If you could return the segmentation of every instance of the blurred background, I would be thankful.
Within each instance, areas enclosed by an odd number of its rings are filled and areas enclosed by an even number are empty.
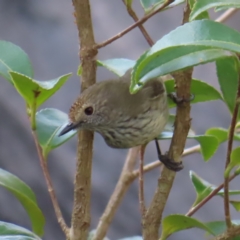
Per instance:
[[[69,80],[43,107],[53,107],[67,112],[79,93],[80,83],[76,73],[79,62],[78,52],[79,48],[77,28],[74,23],[72,1],[58,0],[44,0],[40,1],[24,0],[0,0],[0,39],[10,41],[24,49],[31,59],[35,73],[35,79],[42,80],[49,80],[73,71],[73,75]],[[39,162],[26,115],[24,102],[11,85],[1,77],[0,80],[0,167],[16,175],[28,184],[36,194],[40,206],[46,218],[45,240],[65,239],[58,225],[39,164]],[[211,183],[218,185],[223,182],[223,173],[227,145],[223,144],[212,159],[208,163],[204,162],[200,154],[194,154],[184,158],[185,169],[178,173],[164,212],[164,216],[174,213],[186,213],[195,199],[195,192],[189,177],[189,170],[193,171]],[[126,150],[118,150],[109,148],[100,136],[96,133],[94,144],[93,174],[92,185],[92,220],[91,229],[95,228],[119,177],[127,152]],[[66,221],[70,225],[73,197],[73,182],[75,167],[76,137],[50,153],[49,168],[58,198]],[[95,1],[91,1],[93,23],[96,41],[101,42],[114,35],[134,22],[128,15],[122,1]],[[141,228],[138,201],[138,182],[134,181],[117,212],[113,222],[108,232],[108,236],[111,240],[141,234]],[[227,107],[220,101],[197,104],[192,106],[192,127],[198,135],[204,133],[208,128],[216,126],[228,128],[230,121],[230,117]],[[98,59],[121,58],[137,59],[149,46],[137,28],[128,34],[99,51]],[[152,38],[156,41],[164,35],[179,26],[182,20],[183,5],[161,13],[151,19],[144,24]],[[0,201],[0,220],[11,222],[30,228],[30,223],[27,215],[22,207],[14,197],[5,190],[1,188]],[[203,221],[224,220],[223,201],[220,197],[215,197],[193,216]],[[218,88],[214,63],[194,68],[194,77],[206,81]],[[156,186],[159,173],[159,168],[145,175],[145,192],[147,204],[151,201]],[[171,236],[169,240],[184,239],[192,239],[199,240],[205,238],[203,231],[194,229],[177,233]],[[149,143],[145,159],[148,163],[156,160],[157,156],[154,144]],[[239,31],[240,11],[224,23]],[[98,69],[97,82],[115,76],[104,68]],[[134,8],[140,17],[144,14],[138,1],[133,1]],[[169,142],[165,140],[161,145],[165,152],[168,148]],[[231,207],[233,218],[239,218],[239,214]],[[231,183],[232,190],[239,187],[236,180]],[[187,147],[197,144],[196,142],[188,140]],[[211,12],[211,16],[215,18],[220,14]]]

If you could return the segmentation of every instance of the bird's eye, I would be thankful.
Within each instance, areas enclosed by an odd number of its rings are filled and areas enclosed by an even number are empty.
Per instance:
[[[89,107],[85,108],[84,112],[85,112],[86,115],[92,115],[93,111],[93,107]]]

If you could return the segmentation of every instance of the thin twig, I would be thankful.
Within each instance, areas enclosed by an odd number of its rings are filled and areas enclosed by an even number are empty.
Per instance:
[[[138,27],[142,33],[149,45],[152,46],[154,43],[150,36],[142,24],[141,24],[139,25],[138,26]],[[131,5],[127,5],[125,1],[126,0],[122,0],[126,7],[129,14],[134,20],[136,22],[140,21],[139,20],[136,14],[132,8]]]
[[[229,18],[240,9],[231,8],[227,10],[214,21],[219,22],[223,22],[227,20]]]
[[[133,170],[136,164],[137,156],[138,158],[139,147],[136,147],[129,150],[128,153],[127,157],[120,176],[112,195],[110,198],[105,210],[102,216],[101,217],[95,233],[94,239],[92,240],[102,240],[106,234],[110,224],[111,224],[113,218],[117,209],[121,202],[123,197],[134,179],[133,177],[132,179],[131,173]]]
[[[150,18],[162,10],[173,2],[175,1],[173,0],[167,0],[161,7],[150,13],[146,15],[142,18],[124,30],[111,38],[107,40],[106,41],[96,45],[95,48],[98,49],[103,47],[109,44],[123,36],[133,29],[142,24]]]
[[[205,204],[213,197],[224,187],[224,183],[223,183],[216,188],[206,197],[200,202],[195,206],[190,209],[185,215],[186,216],[191,216],[197,211]],[[229,177],[229,181],[233,180],[233,179],[238,175],[234,174]]]
[[[80,131],[78,134],[76,172],[74,182],[74,199],[71,223],[70,236],[71,240],[85,240],[88,236],[91,218],[90,208],[91,198],[91,181],[93,146],[93,133],[88,131]],[[95,44],[90,6],[89,0],[72,0],[74,8],[74,14],[78,31],[80,46],[80,59],[82,68],[81,81],[81,92],[96,82],[96,60],[97,50],[94,48]]]
[[[33,129],[32,132],[32,133],[36,147],[40,162],[41,167],[45,178],[49,194],[52,202],[57,219],[58,222],[62,230],[65,234],[65,235],[68,240],[69,234],[69,229],[65,222],[64,218],[63,218],[61,210],[55,193],[51,179],[48,169],[47,164],[47,162],[43,155],[41,147],[39,144],[36,133]]]
[[[140,154],[139,171],[139,198],[140,208],[142,216],[142,219],[145,215],[146,209],[145,205],[144,190],[144,182],[143,178],[144,173],[143,169],[144,165],[144,154],[146,146],[147,145],[144,145],[140,147]]]
[[[143,169],[144,173],[148,172],[159,166],[161,166],[162,163],[158,160],[157,160],[153,162],[146,165],[145,165]],[[195,146],[185,149],[182,155],[182,156],[186,156],[193,153],[199,152],[201,148],[200,145],[195,145]],[[133,171],[131,175],[132,175],[133,178],[137,178],[139,175],[139,169],[137,169]]]
[[[228,141],[227,154],[225,166],[225,168],[226,170],[230,162],[230,158],[232,150],[232,146],[234,137],[235,126],[236,126],[238,114],[240,103],[239,98],[240,100],[240,71],[239,73],[238,86],[236,98],[235,102],[235,106],[233,112],[231,123],[229,131]],[[232,225],[231,220],[229,201],[229,178],[227,175],[224,180],[224,202],[225,218],[226,224],[229,229]]]

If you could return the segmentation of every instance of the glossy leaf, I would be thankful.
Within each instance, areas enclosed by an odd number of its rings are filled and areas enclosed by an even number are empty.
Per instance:
[[[32,228],[35,233],[41,236],[43,234],[43,230],[45,222],[44,217],[42,213],[37,204],[36,198],[35,195],[31,189],[23,182],[18,178],[12,174],[2,169],[0,169],[0,185],[2,186],[12,193],[20,202],[26,211],[30,219],[32,224]]]
[[[191,206],[193,207],[195,206],[205,198],[211,194],[214,189],[215,191],[216,187],[216,186],[212,184],[211,184],[197,175],[195,172],[191,171],[190,172],[190,178],[192,182],[195,189],[197,195],[194,204]],[[229,190],[229,194],[230,196],[234,195],[238,195],[240,194],[240,190]],[[230,201],[230,202],[234,207],[235,209],[239,211],[238,208],[240,205],[238,201]],[[222,189],[216,194],[219,196],[223,197],[224,195],[224,190]]]
[[[152,0],[150,0],[150,2],[154,2],[152,1],[157,2],[153,5],[149,5],[151,6],[148,8],[144,8],[146,14],[148,14],[160,8],[165,1],[161,0],[157,1],[159,2]],[[180,4],[185,2],[185,0],[176,0],[174,1],[165,8],[162,11],[166,10],[170,8],[172,8]],[[148,5],[150,4],[146,4],[146,6]],[[144,1],[147,2],[147,0]]]
[[[203,102],[215,100],[222,100],[222,96],[221,95],[214,87],[210,85],[205,82],[196,79],[192,79],[190,92],[194,95],[194,99],[191,102],[191,104],[201,102]],[[172,79],[164,82],[166,87],[167,93],[175,92],[175,81]],[[169,107],[173,107],[176,106],[175,103],[174,104],[172,100],[169,100]]]
[[[236,211],[240,211],[240,201],[231,200],[229,201],[235,209]]]
[[[200,13],[195,19],[195,20],[208,19],[209,19],[209,15],[207,11],[204,11]],[[195,0],[188,0],[188,2],[190,6],[191,11],[191,13],[196,2]]]
[[[187,138],[190,139],[194,139],[198,141],[201,147],[201,152],[203,157],[205,161],[209,160],[215,153],[219,145],[218,139],[214,136],[202,135],[192,135],[192,133],[190,133]],[[164,139],[171,139],[173,135],[173,132],[164,130],[159,136],[158,138],[159,140]]]
[[[232,7],[224,6],[218,6],[220,7],[215,7],[214,11],[216,12],[220,11],[224,11]]]
[[[238,147],[234,149],[231,153],[231,158],[230,156],[231,160],[231,163],[235,165],[235,166],[240,164],[240,147]]]
[[[224,99],[231,113],[232,113],[235,105],[237,91],[238,79],[239,63],[238,59],[234,56],[230,57],[229,57],[222,59],[220,59],[216,61],[217,73],[219,83],[223,96]]]
[[[162,222],[162,232],[160,240],[165,240],[167,237],[176,232],[187,229],[196,227],[197,228],[204,230],[213,235],[214,235],[214,232],[206,225],[198,220],[194,218],[189,217],[182,215],[174,214],[176,215],[170,215],[164,218]]]
[[[240,3],[239,0],[202,0],[198,1],[195,1],[195,3],[190,15],[190,21],[191,21],[197,18],[198,15],[211,8],[217,7],[238,8],[240,7]]]
[[[220,145],[223,141],[224,142],[228,140],[228,130],[223,128],[211,128],[207,130],[205,134],[207,135],[211,135],[216,137],[218,140]],[[240,135],[237,133],[235,133],[234,136],[234,140],[239,141],[240,141]]]
[[[214,234],[217,235],[221,234],[227,230],[226,226],[226,222],[224,221],[214,221],[212,222],[206,222],[205,225],[212,230]],[[232,220],[232,223],[235,225],[240,225],[240,220]],[[230,240],[240,240],[240,236],[236,237],[235,237]]]
[[[219,59],[228,56],[228,52],[224,51],[224,50],[236,52],[240,52],[240,33],[220,23],[208,20],[198,20],[183,25],[177,28],[158,41],[138,59],[133,69],[132,76],[132,80],[130,89],[133,93],[138,91],[149,79],[183,69]]]
[[[134,0],[124,0],[124,1],[127,6],[131,6],[132,5],[132,1]]]
[[[98,60],[98,62],[97,60],[98,66],[102,66],[113,72],[119,76],[123,76],[127,70],[131,68],[135,65],[135,61],[133,60],[120,58],[118,59],[110,59],[102,61]]]
[[[14,85],[17,90],[21,96],[22,96],[29,106],[35,105],[35,103],[37,107],[39,106],[52,96],[55,92],[61,88],[63,84],[67,81],[71,74],[64,75],[56,79],[47,81],[38,81],[21,74],[14,72],[10,72]]]
[[[218,148],[219,144],[218,140],[217,138],[213,136],[204,135],[194,136],[193,138],[198,141],[201,146],[201,150],[203,157],[205,161],[209,160],[215,153]]]
[[[33,69],[30,61],[26,53],[19,47],[10,42],[2,41],[0,41],[0,75],[10,82],[11,83],[13,83],[9,71],[13,71],[18,72],[25,75],[29,77],[33,77]]]
[[[46,157],[51,150],[59,146],[65,142],[76,134],[76,131],[71,131],[60,137],[58,136],[61,130],[67,125],[69,121],[68,116],[67,114],[59,110],[51,108],[46,108],[36,113],[36,122],[37,128],[36,128],[38,139],[39,142],[42,148],[44,156]]]
[[[226,170],[225,171],[224,176],[227,177],[228,177],[230,173],[233,168],[240,165],[240,147],[235,148],[234,150],[232,150],[230,158],[230,163],[228,165]]]
[[[0,221],[0,240],[2,239],[9,240],[7,239],[18,240],[36,240],[40,240],[40,238],[32,232],[24,228],[11,223],[4,222]]]
[[[229,195],[239,195],[240,194],[240,190],[229,190]],[[221,190],[217,193],[217,195],[222,196],[224,195],[224,190],[223,189]]]
[[[207,130],[205,134],[207,135],[211,135],[216,137],[218,139],[219,143],[219,144],[223,142],[227,141],[228,137],[228,131],[227,129],[219,128],[211,128]]]
[[[164,0],[140,0],[141,4],[145,11],[148,11],[152,8],[157,4],[162,4],[166,1]]]
[[[211,193],[214,189],[212,185],[203,179],[198,176],[195,172],[191,171],[190,172],[190,178],[192,182],[195,189],[197,195],[194,204],[191,206],[193,207],[195,206]]]

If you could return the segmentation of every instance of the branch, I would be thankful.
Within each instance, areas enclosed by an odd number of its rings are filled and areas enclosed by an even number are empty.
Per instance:
[[[74,199],[70,233],[71,240],[83,240],[87,239],[90,223],[90,208],[91,186],[92,153],[93,143],[93,133],[86,131],[80,131],[78,135],[77,156],[76,171],[74,183]],[[90,5],[89,0],[73,0],[74,12],[79,35],[80,49],[80,57],[82,69],[82,73],[81,92],[96,82],[96,64],[95,59],[97,54],[97,50],[93,48],[96,44],[94,38],[91,16]]]
[[[234,137],[234,132],[237,121],[238,114],[240,103],[239,101],[240,97],[240,71],[239,69],[239,73],[238,86],[237,93],[235,102],[235,106],[233,112],[231,123],[229,131],[228,141],[227,154],[225,166],[225,168],[226,170],[230,162],[230,158],[232,150],[232,146]],[[231,222],[231,218],[229,206],[229,178],[227,175],[224,180],[224,203],[225,219],[227,227],[230,228],[232,224]]]
[[[143,233],[144,239],[158,239],[158,232],[162,217],[162,214],[166,204],[176,173],[171,171],[164,167],[161,176],[158,181],[158,186],[155,193],[149,208],[143,221]],[[181,156],[183,151],[188,133],[189,132],[191,119],[190,118],[190,106],[189,102],[186,102],[181,105],[177,105],[177,112],[176,116],[174,134],[172,139],[168,156],[176,161],[180,161]],[[180,72],[173,74],[176,82],[177,88],[176,87],[177,96],[181,97],[190,98],[190,88],[192,76],[192,69],[186,71]],[[190,13],[190,8],[188,4],[184,12],[183,23],[189,17]]]
[[[133,171],[138,156],[139,148],[137,147],[138,148],[133,148],[129,150],[122,172],[116,185],[115,189],[101,218],[97,227],[94,240],[99,240],[103,238],[106,234],[110,224],[111,223],[117,209],[121,202],[123,197],[127,191],[132,182],[139,176],[139,169]],[[185,156],[195,152],[199,152],[200,148],[200,145],[195,145],[197,146],[194,146],[184,150],[183,156]],[[153,163],[149,164],[144,167],[144,172],[147,172],[155,168],[161,164],[159,160],[158,160]]]
[[[38,155],[40,160],[40,164],[45,178],[49,194],[52,202],[57,219],[58,222],[62,230],[65,234],[65,235],[68,240],[69,234],[69,229],[65,222],[59,205],[58,202],[53,186],[50,175],[48,170],[47,163],[47,162],[43,155],[41,147],[39,144],[36,133],[36,131],[32,130],[32,133],[37,150]]]
[[[166,0],[166,1],[162,6],[151,13],[150,13],[146,15],[141,19],[136,22],[121,32],[109,39],[104,42],[101,43],[96,45],[95,48],[98,49],[103,47],[109,44],[123,36],[138,26],[142,24],[150,18],[162,10],[173,2],[175,1],[173,0]]]
[[[149,45],[152,46],[154,43],[150,36],[142,24],[141,24],[139,25],[138,26],[138,27],[142,33]],[[136,22],[140,21],[139,20],[136,14],[132,8],[131,5],[127,5],[125,1],[126,0],[122,0],[126,7],[129,14],[134,20]]]
[[[229,18],[240,9],[231,8],[226,11],[215,20],[217,22],[223,22],[227,20]]]
[[[158,160],[157,160],[153,162],[146,165],[145,165],[143,169],[144,173],[147,172],[148,172],[161,165],[161,162]],[[193,153],[198,152],[199,152],[201,148],[200,145],[198,145],[185,149],[182,155],[182,156],[186,156]],[[139,175],[139,169],[137,169],[132,172],[132,176],[134,179],[138,177]]]
[[[140,148],[140,154],[139,171],[139,201],[140,209],[142,217],[142,219],[144,218],[146,211],[145,201],[144,190],[144,160],[144,156],[146,145],[142,145]]]
[[[92,240],[102,240],[105,236],[114,216],[117,209],[121,202],[123,197],[127,191],[129,187],[135,178],[132,177],[131,174],[136,164],[137,156],[138,158],[139,147],[134,147],[136,148],[133,148],[128,151],[128,155],[125,161],[125,163],[117,184],[112,195],[100,220],[96,230],[94,239]]]

